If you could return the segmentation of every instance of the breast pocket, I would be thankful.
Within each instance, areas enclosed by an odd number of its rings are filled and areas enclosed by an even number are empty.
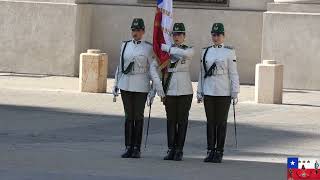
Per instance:
[[[227,62],[226,60],[220,60],[215,62],[216,64],[216,70],[214,74],[217,75],[223,75],[228,73],[228,69]]]

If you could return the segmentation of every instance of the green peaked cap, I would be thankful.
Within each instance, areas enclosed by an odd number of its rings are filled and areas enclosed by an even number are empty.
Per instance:
[[[173,27],[173,29],[172,33],[185,33],[185,27],[184,23],[175,23]]]
[[[131,27],[132,31],[134,29],[145,29],[144,20],[141,18],[134,18],[132,23]]]
[[[224,33],[224,25],[221,23],[214,23],[212,27],[211,33],[218,33],[219,34]]]

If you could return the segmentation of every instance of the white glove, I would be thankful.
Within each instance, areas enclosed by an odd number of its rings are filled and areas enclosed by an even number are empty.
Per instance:
[[[171,46],[165,44],[161,44],[161,50],[167,52],[169,52],[171,47]]]
[[[238,102],[238,92],[233,92],[232,91],[231,96],[233,102],[232,102],[235,106]]]
[[[163,89],[162,85],[157,83],[158,84],[153,84],[155,85],[155,89],[157,93],[157,95],[163,98],[164,96],[165,98],[165,93]]]
[[[156,90],[152,89],[153,90],[150,90],[147,96],[147,106],[149,106],[150,107],[153,103],[156,93]]]
[[[170,60],[171,58],[171,63],[174,63],[178,61],[183,59],[183,57],[178,55],[171,55],[170,58],[171,56]]]
[[[231,95],[232,100],[233,99],[237,99],[238,97],[238,93],[236,92],[232,92]]]
[[[119,94],[119,88],[116,86],[115,85],[112,89],[112,93],[114,96],[118,96]]]
[[[202,103],[203,101],[203,97],[202,93],[197,92],[197,101],[198,103]]]
[[[158,90],[157,91],[157,95],[162,98],[165,97],[165,93],[163,89],[162,88]]]

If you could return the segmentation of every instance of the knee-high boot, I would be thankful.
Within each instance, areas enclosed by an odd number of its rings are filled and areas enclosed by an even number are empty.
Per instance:
[[[142,140],[143,130],[143,120],[135,120],[134,131],[133,140],[134,138],[134,145],[133,149],[132,158],[139,158],[141,157],[141,153],[140,149]]]
[[[217,130],[217,149],[215,154],[214,161],[216,163],[221,163],[222,161],[224,149],[226,137],[227,129],[227,122],[223,122],[219,124],[218,123]]]
[[[125,142],[126,150],[124,154],[123,153],[122,158],[130,158],[132,154],[133,148],[133,132],[134,122],[131,120],[126,119],[125,122]]]
[[[164,160],[173,160],[175,153],[175,148],[176,142],[177,136],[176,138],[177,129],[177,125],[175,121],[171,120],[167,120],[167,134],[168,146],[168,150],[167,154],[164,158]]]

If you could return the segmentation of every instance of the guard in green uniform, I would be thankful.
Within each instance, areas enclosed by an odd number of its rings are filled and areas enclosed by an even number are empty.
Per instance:
[[[224,25],[221,23],[214,23],[211,32],[213,44],[214,45],[204,48],[202,53],[201,68],[198,84],[197,97],[199,103],[204,101],[205,110],[207,119],[207,145],[208,151],[207,156],[203,161],[208,162],[221,163],[222,161],[226,136],[227,130],[227,119],[231,101],[237,102],[239,90],[239,78],[237,70],[237,63],[235,51],[232,47],[224,45],[225,34],[224,33]]]
[[[153,80],[153,88],[155,89],[159,96],[163,97],[164,93],[158,71],[158,64],[153,55],[153,48],[151,43],[142,40],[143,36],[145,32],[145,28],[143,19],[137,18],[133,20],[131,28],[133,39],[122,43],[120,55],[120,61],[116,71],[115,84],[113,88],[113,93],[115,97],[118,96],[119,90],[121,90],[121,96],[123,103],[125,114],[125,144],[126,148],[125,152],[122,156],[122,158],[140,158],[141,155],[140,150],[143,130],[144,112],[146,100],[150,106],[155,95],[154,90],[151,90],[150,81]]]
[[[168,149],[167,156],[164,157],[164,160],[170,160],[181,161],[183,157],[183,149],[185,141],[188,123],[189,111],[192,103],[193,91],[189,72],[191,63],[192,57],[194,53],[192,48],[184,44],[185,38],[185,27],[183,23],[175,23],[173,29],[173,35],[174,45],[170,46],[163,44],[162,45],[161,49],[166,52],[170,53],[170,62],[168,66],[168,73],[164,78],[163,85],[166,96],[164,101],[167,117],[167,127]]]

